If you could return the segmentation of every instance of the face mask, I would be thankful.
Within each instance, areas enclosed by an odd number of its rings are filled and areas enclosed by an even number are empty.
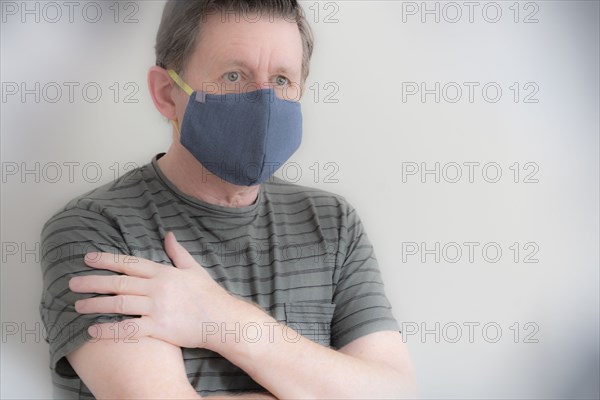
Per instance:
[[[217,95],[193,90],[172,70],[168,70],[169,75],[190,97],[183,119],[179,132],[181,144],[209,171],[224,180],[237,185],[248,186],[259,184],[270,178],[277,169],[283,165],[300,146],[302,134],[302,120],[300,102],[281,99],[276,96],[273,88],[256,90],[251,92]]]

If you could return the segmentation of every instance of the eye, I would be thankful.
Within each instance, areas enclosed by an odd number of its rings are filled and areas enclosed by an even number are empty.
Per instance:
[[[240,75],[238,72],[232,71],[233,72],[229,72],[224,75],[226,81],[227,80],[229,82],[234,83],[238,81],[240,77]]]
[[[283,86],[289,84],[289,78],[288,80],[285,76],[281,76],[281,75],[276,78],[276,84],[280,86]]]

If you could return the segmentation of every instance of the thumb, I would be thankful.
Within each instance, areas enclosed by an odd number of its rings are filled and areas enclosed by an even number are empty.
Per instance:
[[[167,254],[177,268],[190,268],[197,264],[195,260],[183,246],[179,244],[173,232],[169,231],[165,237],[165,247]]]

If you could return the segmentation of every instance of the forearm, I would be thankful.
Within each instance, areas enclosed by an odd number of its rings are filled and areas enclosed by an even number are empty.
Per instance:
[[[180,348],[164,341],[149,337],[142,337],[133,342],[110,339],[87,342],[67,355],[67,359],[79,377],[92,392],[95,398],[102,399],[199,399],[200,397],[187,379],[182,353]]]
[[[315,343],[301,336],[289,327],[280,324],[261,310],[248,310],[245,323],[255,323],[264,328],[259,340],[244,340],[224,343],[220,351],[222,355],[245,371],[256,381],[278,398],[390,398],[415,397],[413,376],[390,365],[362,358],[351,356]]]

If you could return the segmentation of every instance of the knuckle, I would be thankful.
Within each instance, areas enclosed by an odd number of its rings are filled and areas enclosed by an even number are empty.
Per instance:
[[[126,307],[126,297],[124,296],[116,296],[116,311],[121,314],[125,313]]]
[[[119,293],[124,293],[127,288],[128,280],[128,276],[126,275],[120,275],[116,277],[116,291]]]

